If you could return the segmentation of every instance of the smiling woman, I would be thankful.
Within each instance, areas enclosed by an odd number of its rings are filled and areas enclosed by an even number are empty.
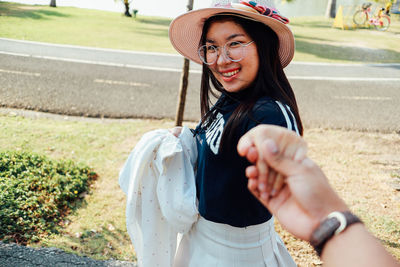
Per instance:
[[[286,25],[290,21],[281,15],[272,5],[272,1],[265,0],[243,1],[225,1],[218,1],[210,8],[199,9],[183,14],[172,21],[169,32],[170,41],[178,52],[197,63],[202,64],[202,75],[200,96],[202,120],[189,136],[195,138],[197,158],[195,180],[195,187],[198,219],[189,229],[180,242],[175,258],[162,260],[166,252],[158,253],[157,247],[150,246],[144,241],[158,235],[163,229],[146,225],[142,232],[150,236],[131,236],[138,253],[139,265],[146,266],[155,266],[159,262],[171,261],[173,267],[194,266],[251,266],[255,267],[270,266],[296,266],[275,230],[271,213],[256,200],[247,189],[245,170],[249,165],[246,159],[240,157],[236,151],[236,146],[240,137],[258,124],[272,124],[281,126],[302,134],[302,126],[294,94],[283,70],[292,60],[294,52],[294,35]],[[281,177],[270,170],[268,180],[260,184],[273,194],[280,190],[283,183]],[[175,128],[170,132],[183,140],[187,135],[186,129],[179,135],[180,129]],[[172,165],[167,172],[191,168]],[[211,96],[218,97],[216,104],[211,101]],[[168,180],[176,181],[178,174]],[[128,231],[134,223],[128,222]],[[183,211],[178,216],[186,217]],[[142,216],[136,218],[140,224]],[[142,210],[151,208],[150,204]],[[182,187],[188,187],[189,181]],[[169,194],[176,194],[175,189]]]
[[[194,266],[200,261],[210,266],[216,265],[221,266],[293,266],[294,263],[280,239],[272,228],[273,219],[269,211],[259,205],[249,193],[246,186],[245,170],[249,163],[238,155],[235,149],[239,138],[249,130],[259,124],[273,124],[286,127],[302,135],[302,126],[293,92],[283,70],[291,61],[294,51],[294,41],[293,34],[287,26],[288,20],[272,7],[270,1],[241,1],[237,3],[230,3],[226,1],[218,3],[213,7],[190,12],[176,18],[170,25],[170,39],[176,50],[186,57],[204,65],[201,84],[201,105],[202,119],[195,132],[198,153],[196,181],[198,208],[201,217],[179,246],[178,255],[185,255],[182,259],[178,257],[179,266]],[[279,191],[282,184],[281,179],[271,169],[268,183],[264,184],[271,191]],[[215,104],[211,103],[211,95],[219,97]],[[246,256],[242,256],[245,247],[251,247],[255,250],[246,250]],[[261,235],[265,241],[257,244]],[[219,255],[213,255],[215,250],[219,251]],[[266,251],[261,256],[258,251]]]

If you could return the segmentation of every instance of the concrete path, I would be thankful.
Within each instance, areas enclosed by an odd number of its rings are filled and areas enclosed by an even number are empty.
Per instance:
[[[7,244],[0,241],[0,267],[25,267],[54,266],[61,267],[84,266],[96,266],[103,267],[108,266],[112,267],[116,266],[127,267],[137,267],[135,263],[114,260],[98,261],[85,257],[81,257],[73,254],[67,253],[59,249],[53,248],[44,248],[36,249],[14,244]]]

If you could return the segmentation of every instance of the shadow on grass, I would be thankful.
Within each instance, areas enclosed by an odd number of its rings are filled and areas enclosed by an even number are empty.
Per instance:
[[[65,14],[57,11],[47,10],[42,6],[33,6],[17,4],[5,2],[0,2],[0,16],[15,17],[31,19],[48,19],[46,18],[51,16],[64,17],[68,17],[70,16]]]
[[[310,20],[310,21],[301,22],[301,23],[292,22],[291,20],[290,25],[290,26],[297,27],[317,28],[332,28],[332,22],[328,21],[314,21]]]
[[[136,32],[134,33],[139,34],[151,36],[160,37],[167,37],[168,39],[168,30],[166,29],[148,29],[138,30],[140,29],[134,31]]]
[[[98,258],[102,257],[107,258],[117,258],[121,259],[121,252],[117,248],[113,247],[113,244],[124,244],[124,246],[128,246],[132,244],[131,243],[128,235],[125,229],[123,230],[115,228],[110,228],[111,222],[107,222],[104,224],[109,226],[108,227],[104,226],[99,230],[96,231],[92,229],[83,229],[81,233],[77,236],[67,235],[68,242],[64,243],[64,247],[68,247],[77,252],[83,254],[87,256],[93,256],[93,258]],[[136,258],[133,252],[129,254],[129,260],[125,256],[123,260],[135,261]]]
[[[301,39],[305,40],[303,39],[310,39],[310,37],[302,35],[296,34],[294,34],[295,40]],[[325,39],[314,37],[311,39],[314,41],[330,42],[332,42],[332,40]]]
[[[142,18],[137,18],[136,21],[142,23],[148,24],[152,24],[157,25],[164,26],[168,27],[170,25],[171,21],[170,19],[154,18],[150,17],[146,18],[147,17],[140,17]]]
[[[395,243],[387,240],[380,239],[380,241],[381,241],[383,245],[388,246],[392,248],[400,248],[400,244],[399,243]]]
[[[359,62],[372,63],[376,62],[379,63],[400,63],[400,54],[399,52],[387,49],[375,49],[358,47],[342,46],[337,46],[329,44],[319,44],[307,41],[300,38],[296,40],[296,52],[300,52],[306,54],[311,54],[321,59],[336,60],[355,62]]]

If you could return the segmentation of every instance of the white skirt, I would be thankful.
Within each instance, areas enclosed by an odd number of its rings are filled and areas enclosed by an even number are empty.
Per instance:
[[[226,224],[214,223],[201,217],[189,232],[183,236],[178,248],[173,267],[244,267],[248,266],[253,267],[277,267],[296,266],[296,265],[287,250],[283,242],[275,231],[274,226],[273,218],[262,224],[242,228],[234,227]]]

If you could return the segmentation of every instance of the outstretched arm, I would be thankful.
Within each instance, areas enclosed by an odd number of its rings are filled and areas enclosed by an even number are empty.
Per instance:
[[[238,150],[241,155],[246,157],[256,165],[246,172],[250,174],[249,187],[251,191],[278,219],[285,229],[303,240],[309,241],[312,232],[319,226],[321,221],[332,211],[347,211],[348,208],[342,199],[335,193],[321,169],[303,153],[304,147],[300,137],[294,136],[287,130],[280,127],[263,125],[263,127],[253,129],[241,138],[238,145]],[[325,266],[400,266],[376,239],[365,228],[361,223],[351,224],[346,230],[328,240],[323,250],[322,256]],[[257,192],[250,186],[251,180],[256,180],[260,172],[260,161],[286,177],[283,189],[273,196],[258,188]]]

